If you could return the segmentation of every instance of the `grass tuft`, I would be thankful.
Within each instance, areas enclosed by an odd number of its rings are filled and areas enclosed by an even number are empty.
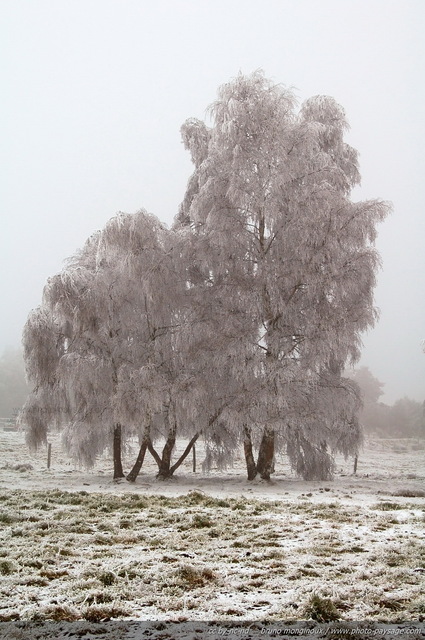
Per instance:
[[[203,514],[197,514],[193,517],[192,522],[192,526],[195,528],[208,528],[213,526],[213,523],[211,519],[207,515]]]
[[[98,578],[101,583],[105,586],[110,586],[115,583],[116,580],[116,576],[113,572],[109,571],[105,571]]]
[[[204,587],[207,583],[216,579],[214,572],[210,568],[205,568],[201,570],[195,567],[188,565],[183,565],[178,568],[175,573],[178,584],[186,588],[195,589],[193,588]]]
[[[83,618],[90,622],[98,622],[107,621],[111,619],[123,618],[131,616],[130,612],[122,607],[115,605],[94,605],[88,607],[83,613]]]
[[[78,620],[80,616],[77,610],[73,608],[66,605],[48,605],[47,607],[41,608],[34,613],[33,618],[34,621],[42,621],[46,620],[61,621],[72,622]]]
[[[7,560],[1,560],[0,563],[0,573],[3,575],[8,575],[13,573],[14,571],[14,565],[11,561]]]
[[[12,524],[20,520],[16,517],[8,513],[3,512],[1,513],[0,514],[0,523],[5,524]]]
[[[401,510],[405,508],[404,506],[398,503],[386,501],[384,501],[376,504],[371,508],[375,510],[388,511]]]
[[[318,622],[329,622],[339,620],[340,616],[334,603],[330,599],[321,597],[317,594],[314,594],[311,598],[305,610],[305,615],[310,618]]]
[[[425,491],[423,490],[405,489],[401,489],[391,493],[392,496],[397,497],[419,498],[421,498],[425,497]]]

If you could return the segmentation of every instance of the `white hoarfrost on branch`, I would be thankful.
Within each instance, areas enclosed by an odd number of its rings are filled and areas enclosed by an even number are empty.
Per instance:
[[[276,451],[286,449],[294,469],[305,478],[331,478],[334,452],[356,456],[361,439],[357,416],[360,404],[357,386],[342,375],[345,366],[359,360],[362,333],[373,325],[377,315],[372,296],[380,260],[374,246],[377,223],[385,218],[389,207],[382,201],[351,202],[350,192],[360,179],[356,151],[343,141],[348,127],[343,109],[330,97],[320,96],[307,100],[298,111],[294,94],[257,73],[240,76],[222,87],[211,109],[212,127],[192,118],[182,126],[182,138],[195,167],[171,231],[148,213],[118,214],[71,259],[64,271],[47,282],[41,307],[30,315],[24,333],[25,359],[34,390],[21,416],[29,424],[28,439],[33,447],[43,441],[51,425],[62,427],[67,451],[88,466],[107,446],[114,449],[114,477],[122,476],[121,439],[138,434],[141,452],[127,479],[135,480],[148,450],[157,462],[159,478],[172,475],[202,433],[207,447],[206,465],[226,466],[238,446],[244,448],[248,477],[271,478]],[[173,464],[172,455],[177,436],[189,440],[183,456]],[[161,453],[154,447],[160,439],[166,440]]]
[[[171,240],[173,232],[166,230],[157,219],[142,211],[134,215],[120,214],[110,220],[102,232],[89,239],[82,251],[72,258],[63,272],[48,281],[44,291],[42,306],[30,316],[23,334],[28,375],[36,387],[23,411],[22,418],[29,426],[28,441],[34,447],[43,441],[53,418],[62,427],[65,448],[75,458],[89,467],[106,447],[114,446],[114,477],[123,477],[120,446],[122,438],[137,433],[141,442],[140,466],[147,447],[154,452],[154,441],[162,435],[175,437],[176,412],[180,410],[179,403],[184,401],[187,376],[182,361],[184,354],[176,348],[176,338],[184,309],[185,287],[175,260],[176,245]],[[160,471],[166,475],[169,461],[158,455]],[[185,436],[191,425],[187,423],[181,431]],[[133,468],[129,479],[134,480],[138,473]]]
[[[349,199],[351,189],[359,182],[357,154],[342,138],[347,125],[342,108],[331,98],[320,96],[308,100],[297,113],[295,96],[289,91],[268,81],[260,72],[240,77],[222,87],[211,111],[213,123],[208,132],[192,119],[183,127],[183,141],[194,159],[195,169],[179,214],[180,223],[191,229],[186,248],[187,271],[198,313],[203,322],[195,325],[195,340],[213,370],[232,381],[234,399],[227,409],[244,443],[249,477],[270,478],[276,445],[287,447],[296,470],[309,477],[329,477],[332,464],[327,450],[356,454],[361,437],[356,418],[358,400],[352,384],[340,376],[346,361],[355,362],[360,355],[361,335],[377,319],[372,297],[379,257],[374,247],[376,224],[386,216],[389,206],[379,200],[355,203]],[[259,446],[258,460],[255,464],[252,447],[253,441]],[[320,410],[320,405],[331,404],[329,412]],[[331,375],[332,381],[323,386],[324,377]]]

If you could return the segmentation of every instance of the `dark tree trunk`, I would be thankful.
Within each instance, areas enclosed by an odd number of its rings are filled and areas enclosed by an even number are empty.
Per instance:
[[[173,450],[175,445],[176,437],[176,425],[174,424],[169,430],[167,439],[162,452],[162,456],[158,474],[156,475],[160,479],[166,479],[172,476],[170,466],[171,468],[171,458]]]
[[[175,445],[176,439],[177,426],[174,422],[171,426],[169,422],[168,412],[165,418],[168,425],[168,434],[161,457],[156,451],[150,438],[148,439],[147,446],[151,454],[154,458],[158,466],[158,470],[157,479],[167,479],[172,475],[171,464],[171,457]]]
[[[192,438],[186,447],[185,450],[178,460],[171,467],[171,456],[175,443],[175,428],[173,433],[170,431],[162,453],[162,457],[156,452],[150,439],[147,442],[147,447],[157,464],[159,470],[157,476],[158,479],[165,479],[170,478],[181,465],[190,453],[200,435],[200,432],[196,433]]]
[[[251,434],[250,430],[245,424],[244,429],[244,450],[247,472],[247,477],[249,481],[254,480],[257,474],[257,466],[254,459],[252,443]]]
[[[258,455],[257,470],[263,480],[270,480],[270,476],[273,471],[274,466],[275,438],[275,434],[274,430],[265,428],[263,434]]]
[[[194,448],[195,444],[199,437],[200,433],[198,431],[192,438],[188,444],[184,452],[183,453],[173,466],[171,467],[169,475],[171,476],[176,470],[182,464],[189,454],[192,449],[194,450]],[[195,466],[196,468],[196,463]]]
[[[150,439],[150,424],[144,430],[142,438],[140,443],[140,447],[138,455],[133,467],[130,472],[127,476],[127,480],[131,482],[135,482],[139,474],[141,468],[143,464],[146,452],[148,448],[149,443]]]
[[[178,460],[171,467],[171,457],[176,441],[177,425],[169,426],[169,427],[167,440],[162,452],[162,456],[160,456],[154,447],[152,441],[148,437],[147,448],[156,461],[159,470],[157,476],[158,479],[166,479],[172,477],[173,473],[178,469],[190,453],[195,444],[202,432],[202,430],[196,433],[189,442],[185,450]],[[213,424],[224,408],[222,406],[215,414],[210,417],[208,424],[210,426]],[[166,419],[168,420],[168,414]]]
[[[147,448],[148,448],[148,443],[146,439],[142,444],[139,451],[138,455],[133,467],[127,476],[126,479],[131,482],[135,482],[138,476],[144,460]]]
[[[114,472],[113,479],[125,478],[122,465],[122,454],[121,450],[122,438],[122,428],[120,423],[118,423],[114,426],[113,437],[113,458]]]
[[[159,469],[161,465],[161,458],[154,448],[151,440],[149,436],[147,443],[147,447],[149,451],[155,460],[158,466]]]

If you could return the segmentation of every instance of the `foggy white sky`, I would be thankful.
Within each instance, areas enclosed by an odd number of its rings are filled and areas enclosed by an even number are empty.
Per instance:
[[[189,117],[205,118],[205,108],[215,99],[217,87],[236,75],[262,68],[271,79],[295,88],[300,100],[316,94],[330,94],[344,106],[351,126],[348,141],[360,151],[362,186],[354,195],[356,199],[376,197],[394,202],[394,214],[381,226],[377,245],[384,260],[375,299],[382,312],[378,326],[366,336],[362,362],[386,385],[384,401],[391,403],[406,394],[419,401],[425,400],[425,359],[420,344],[425,335],[424,49],[425,2],[418,0],[154,0],[3,0],[0,7],[1,117],[0,354],[7,346],[18,346],[28,311],[39,304],[45,280],[62,268],[63,260],[80,247],[88,236],[119,210],[133,212],[142,207],[171,224],[183,195],[192,166],[180,140],[180,125]]]

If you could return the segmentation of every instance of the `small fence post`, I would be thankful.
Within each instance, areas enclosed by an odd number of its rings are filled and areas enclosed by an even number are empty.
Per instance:
[[[197,472],[196,471],[196,450],[195,443],[192,448],[193,456],[193,473]]]
[[[48,443],[47,456],[47,469],[50,470],[51,460],[51,456],[52,444],[50,443]]]
[[[357,454],[354,459],[354,475],[356,475],[357,471],[358,458]]]

